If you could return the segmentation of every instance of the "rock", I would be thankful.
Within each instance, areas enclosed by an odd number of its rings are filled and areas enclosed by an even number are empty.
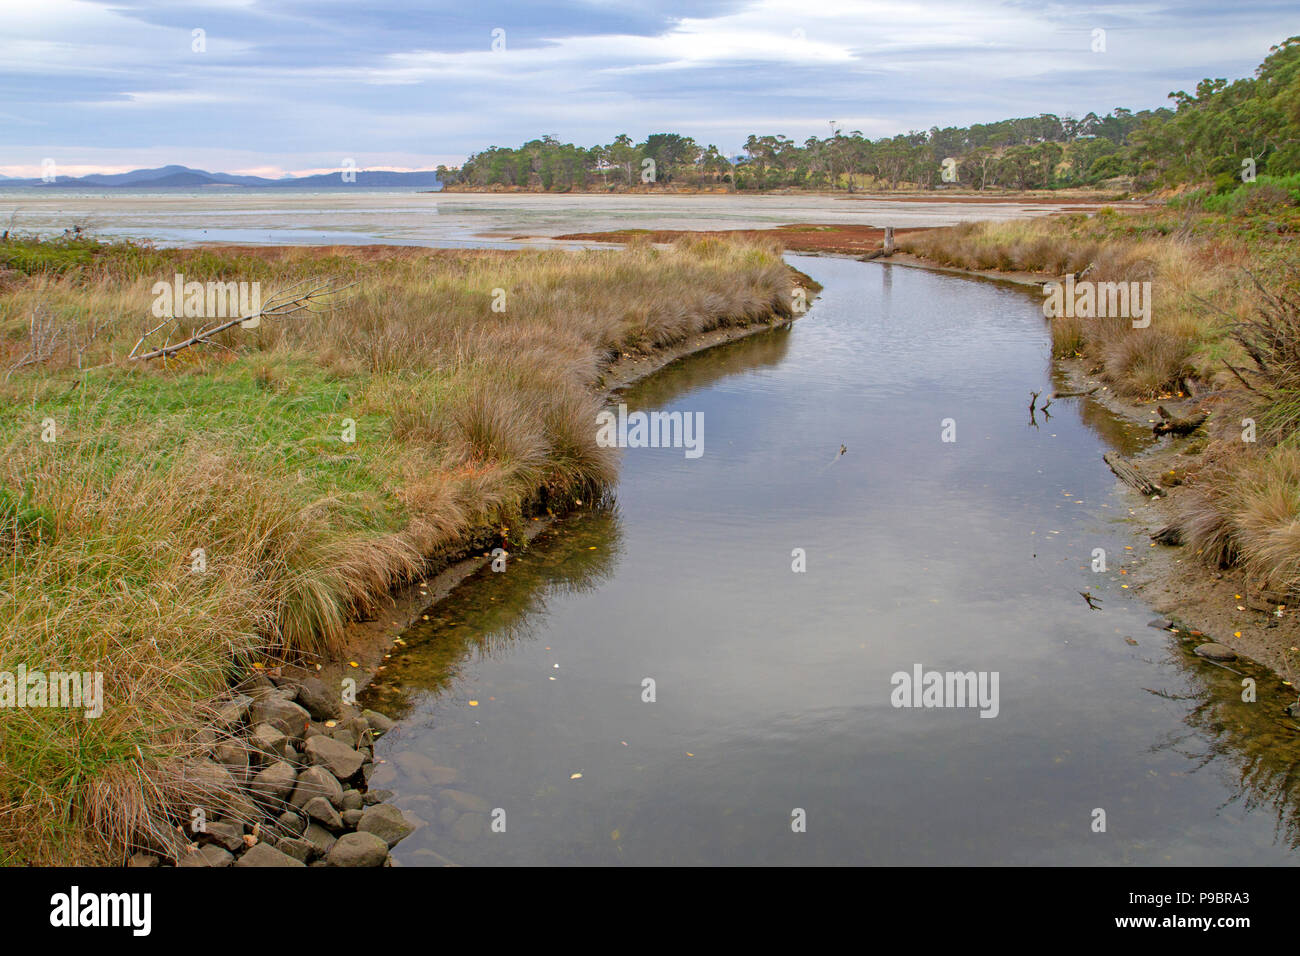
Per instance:
[[[156,867],[160,865],[160,861],[158,857],[151,854],[141,852],[137,852],[131,856],[127,864],[128,867],[144,867],[142,868]]]
[[[244,820],[254,819],[260,812],[252,799],[240,788],[235,779],[225,766],[206,758],[186,761],[183,770],[182,783],[192,799],[192,808],[202,808],[210,820],[222,817]]]
[[[390,790],[379,789],[367,791],[363,795],[363,805],[368,806],[391,800],[393,799],[394,793]]]
[[[310,822],[302,837],[313,846],[317,855],[325,856],[337,841],[336,837],[323,827],[314,822]]]
[[[275,685],[263,674],[254,672],[238,684],[236,689],[239,693],[244,694],[254,700],[262,699],[275,690]]]
[[[301,836],[305,830],[308,822],[304,816],[288,811],[284,811],[277,819],[278,826],[286,833],[296,836]]]
[[[445,829],[451,827],[459,816],[459,811],[450,806],[446,806],[438,811],[438,818],[439,825]]]
[[[345,867],[377,867],[383,865],[388,855],[388,845],[383,839],[372,833],[358,832],[346,834],[339,838],[326,856],[327,863],[332,866]]]
[[[302,809],[306,815],[332,830],[339,830],[343,828],[343,823],[338,813],[330,802],[324,797],[318,796],[310,799]]]
[[[341,817],[344,827],[350,829],[356,829],[362,819],[364,814],[361,809],[351,809],[342,811]]]
[[[338,780],[330,771],[323,767],[308,767],[299,774],[296,788],[290,800],[290,805],[296,809],[303,808],[312,797],[324,797],[333,805],[337,807],[341,804],[343,789]]]
[[[229,867],[235,859],[232,854],[217,844],[207,844],[195,852],[184,854],[177,863],[178,867]]]
[[[291,762],[288,757],[293,751],[293,747],[289,737],[277,728],[267,723],[257,724],[249,738],[249,742],[254,750],[273,759],[281,759]]]
[[[459,842],[469,842],[477,838],[485,828],[486,822],[486,817],[476,813],[462,813],[451,827],[449,832],[452,838]]]
[[[337,720],[342,717],[342,708],[341,691],[331,688],[318,678],[308,677],[302,681],[298,688],[297,702],[307,710],[313,720],[322,721],[333,719]]]
[[[266,803],[279,804],[285,801],[294,790],[298,774],[297,770],[290,764],[284,761],[277,761],[255,775],[250,784],[250,788],[257,797]]]
[[[352,733],[353,737],[353,745],[359,749],[364,747],[368,748],[372,747],[374,738],[368,723],[364,717],[357,717],[346,721],[343,725],[344,729]]]
[[[197,835],[220,845],[232,852],[238,850],[244,846],[244,826],[239,823],[228,821],[211,821],[206,824],[204,831]]]
[[[316,853],[316,847],[309,841],[302,838],[282,838],[277,841],[276,847],[284,854],[304,864],[308,863]]]
[[[293,739],[300,739],[304,733],[310,718],[306,710],[291,701],[271,694],[263,699],[253,702],[249,710],[249,718],[253,725],[267,723]]]
[[[358,810],[362,808],[364,804],[364,796],[360,791],[353,789],[344,790],[338,805],[341,810]]]
[[[362,712],[362,715],[366,720],[369,727],[374,734],[379,735],[386,734],[396,726],[396,722],[376,711],[367,709]]]
[[[1201,644],[1194,648],[1194,653],[1204,658],[1215,661],[1232,661],[1237,659],[1237,654],[1230,648],[1224,645],[1213,642]]]
[[[250,754],[248,745],[244,741],[237,739],[231,739],[217,744],[213,751],[214,757],[218,763],[223,765],[239,780],[247,780],[250,764]]]
[[[329,736],[333,728],[326,727],[323,722],[310,721],[307,726],[305,733],[305,739],[309,739],[314,736],[322,735]]]
[[[433,760],[423,754],[413,751],[404,751],[395,755],[394,760],[403,773],[421,778],[432,786],[446,786],[460,781],[460,773],[456,769],[435,764]]]
[[[239,694],[229,701],[224,702],[218,706],[213,721],[214,726],[220,730],[229,732],[241,724],[249,712],[253,699],[247,695]]]
[[[366,759],[361,753],[343,743],[324,736],[316,736],[308,739],[304,748],[309,763],[316,766],[323,766],[341,780],[349,779],[360,770]]]
[[[390,804],[377,804],[364,810],[362,818],[357,827],[358,832],[371,833],[384,839],[390,848],[414,831],[414,827],[409,823],[398,808]]]
[[[438,794],[440,802],[445,805],[455,807],[458,811],[488,814],[491,809],[488,803],[480,797],[466,792],[453,789],[442,789]]]
[[[289,855],[271,846],[265,842],[259,842],[243,853],[234,863],[234,867],[304,867],[304,862]]]
[[[1170,630],[1176,628],[1176,624],[1169,620],[1162,618],[1157,618],[1148,622],[1147,626],[1153,628],[1163,630]]]

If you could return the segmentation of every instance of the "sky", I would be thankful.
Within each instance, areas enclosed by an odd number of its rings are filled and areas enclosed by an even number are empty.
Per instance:
[[[1170,91],[1193,88],[1200,78],[1249,76],[1271,45],[1300,32],[1300,6],[1293,0],[1079,3],[1021,0],[470,0],[404,3],[393,0],[218,0],[190,4],[164,0],[0,0],[0,175],[39,176],[48,158],[64,176],[178,163],[207,170],[271,176],[336,170],[350,159],[361,169],[432,169],[493,145],[512,146],[546,134],[586,146],[626,133],[639,141],[654,132],[678,132],[736,154],[749,134],[785,134],[799,141],[838,128],[872,137],[1049,112],[1060,115],[1165,106]]]

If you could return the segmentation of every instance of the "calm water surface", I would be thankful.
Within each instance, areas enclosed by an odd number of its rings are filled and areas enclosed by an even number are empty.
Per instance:
[[[704,456],[691,460],[675,449],[628,449],[613,502],[562,524],[512,559],[507,573],[480,572],[407,633],[365,700],[401,721],[379,744],[375,784],[395,791],[398,805],[428,824],[394,849],[400,864],[1290,864],[1296,837],[1290,768],[1299,755],[1265,674],[1258,704],[1240,702],[1241,673],[1195,660],[1172,634],[1146,626],[1153,615],[1118,573],[1137,545],[1122,496],[1100,456],[1108,448],[1137,449],[1143,432],[1080,400],[1057,400],[1048,419],[1028,420],[1028,392],[1054,388],[1047,331],[1036,296],[1019,288],[873,263],[790,257],[826,289],[800,323],[680,362],[624,396],[630,407],[704,414]],[[894,709],[890,676],[920,663],[926,670],[999,672],[1000,714],[987,720],[972,709]],[[1105,547],[1111,571],[1091,573],[1092,550]],[[807,572],[792,573],[792,549],[806,550]],[[940,441],[943,419],[955,419],[956,442]],[[1093,809],[1105,809],[1107,832],[1092,832]],[[806,812],[806,833],[791,832],[794,809]],[[1104,610],[1090,611],[1078,591],[1099,595]],[[491,812],[504,811],[505,833],[490,830]],[[655,681],[655,702],[643,702],[644,680]]]
[[[75,224],[97,235],[149,239],[166,246],[206,243],[277,244],[416,244],[425,246],[518,248],[528,245],[581,245],[553,240],[562,234],[630,228],[661,229],[762,228],[791,223],[842,223],[904,226],[947,225],[964,220],[1024,218],[1069,207],[1006,203],[971,204],[803,195],[568,195],[439,193],[405,190],[336,190],[319,192],[269,189],[175,190],[154,193],[119,190],[80,193],[69,189],[0,189],[0,224],[19,233],[59,234]]]

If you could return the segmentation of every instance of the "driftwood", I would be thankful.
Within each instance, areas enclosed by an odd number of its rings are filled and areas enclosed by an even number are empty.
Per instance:
[[[860,261],[870,261],[879,258],[892,256],[895,250],[894,227],[885,227],[885,233],[881,249],[872,251],[861,257]]]
[[[1103,459],[1114,473],[1124,482],[1146,496],[1157,496],[1163,494],[1163,490],[1143,476],[1134,465],[1122,456],[1114,452],[1109,452],[1103,455]]]
[[[1092,388],[1081,391],[1059,392],[1054,392],[1050,398],[1056,399],[1087,396],[1096,392],[1101,386],[1093,386]]]
[[[1180,418],[1172,414],[1162,406],[1158,406],[1157,411],[1163,420],[1153,426],[1153,433],[1158,436],[1166,434],[1181,435],[1188,435],[1204,424],[1208,417],[1206,413],[1199,413],[1189,418]]]

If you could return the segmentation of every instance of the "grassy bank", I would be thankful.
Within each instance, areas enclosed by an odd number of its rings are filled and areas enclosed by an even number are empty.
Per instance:
[[[97,720],[66,709],[0,709],[0,852],[7,863],[112,861],[135,833],[163,826],[187,801],[182,759],[199,751],[195,735],[234,677],[267,659],[336,655],[344,625],[392,587],[487,534],[509,547],[526,511],[571,508],[613,481],[618,454],[594,441],[602,371],[619,353],[668,345],[709,329],[790,315],[791,277],[774,246],[702,240],[659,249],[524,254],[398,249],[163,250],[77,241],[0,243],[0,509],[4,530],[1,669],[103,671],[105,708]],[[127,358],[143,333],[154,326],[154,285],[180,273],[188,281],[260,282],[262,296],[329,277],[338,293],[313,300],[316,308],[220,333],[213,342],[145,363]],[[138,351],[182,340],[211,321],[196,316],[157,331]]]
[[[1178,441],[1199,463],[1175,499],[1177,522],[1190,551],[1213,566],[1240,568],[1253,587],[1283,594],[1283,603],[1295,607],[1300,586],[1300,305],[1300,273],[1296,269],[1295,242],[1300,229],[1300,199],[1294,182],[1261,181],[1192,191],[1161,209],[1123,215],[1107,208],[1092,216],[1074,214],[1030,222],[968,224],[910,235],[898,242],[901,250],[947,266],[983,271],[1028,272],[1050,280],[1087,269],[1084,279],[1099,282],[1151,282],[1152,318],[1148,328],[1134,328],[1129,317],[1051,319],[1056,356],[1076,359],[1120,395],[1150,407],[1158,400],[1181,417],[1208,412],[1204,428]]]

